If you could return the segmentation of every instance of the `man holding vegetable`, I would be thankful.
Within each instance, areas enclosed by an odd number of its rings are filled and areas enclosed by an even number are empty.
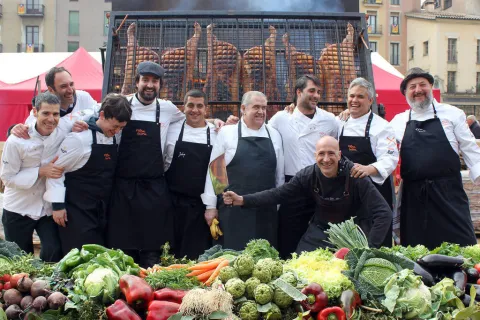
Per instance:
[[[354,164],[341,155],[338,142],[334,137],[327,136],[320,139],[316,145],[316,164],[308,166],[297,173],[288,183],[276,188],[251,194],[241,196],[232,191],[226,191],[223,196],[226,205],[241,206],[245,208],[257,207],[281,203],[292,197],[307,197],[315,200],[315,213],[311,219],[307,230],[298,244],[296,252],[310,251],[329,245],[324,241],[328,238],[324,232],[329,228],[328,223],[337,223],[347,220],[352,217],[356,217],[356,221],[368,236],[369,245],[373,247],[380,247],[387,233],[392,222],[391,210],[388,205],[370,179],[365,177],[356,179],[350,177],[350,171]]]

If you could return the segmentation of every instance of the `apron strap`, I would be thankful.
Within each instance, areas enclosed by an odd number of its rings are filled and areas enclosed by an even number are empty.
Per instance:
[[[369,118],[368,118],[366,127],[365,132],[365,138],[368,138],[369,136],[370,129],[373,117],[373,112],[369,111],[371,112]]]
[[[158,99],[156,99],[156,121],[157,127],[158,125],[161,130],[160,119],[160,105]]]
[[[207,125],[207,146],[209,147],[211,146],[210,141],[210,128],[208,124]]]
[[[91,130],[90,128],[90,130],[92,134],[92,140],[93,140],[92,144],[97,144],[96,130],[95,132],[95,130]]]
[[[437,112],[434,104],[432,100],[432,105],[434,113],[434,118],[438,118],[437,116]],[[408,119],[410,122],[411,118],[411,114],[412,110],[410,108],[409,115],[409,119]]]
[[[184,128],[186,121],[185,119],[184,122],[182,125],[182,127],[179,135],[178,140],[179,141],[181,142],[183,139]]]
[[[237,125],[238,125],[238,138],[240,139],[242,136],[242,131],[241,127],[242,123],[241,122],[241,118],[240,120]],[[267,132],[269,138],[271,141],[271,137],[268,129],[265,124],[265,128]],[[210,131],[208,131],[207,136],[209,140]]]

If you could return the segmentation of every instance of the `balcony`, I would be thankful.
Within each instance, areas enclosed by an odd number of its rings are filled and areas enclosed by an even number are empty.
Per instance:
[[[33,4],[18,4],[17,8],[17,12],[19,16],[24,17],[44,17],[45,7],[46,6],[35,3]]]
[[[366,5],[381,5],[383,4],[383,0],[363,0],[363,4]]]
[[[369,25],[368,28],[368,34],[375,35],[382,35],[382,25]]]
[[[395,35],[399,35],[400,33],[399,25],[390,25],[390,34]]]
[[[18,53],[23,52],[31,53],[36,52],[44,52],[44,44],[33,44],[33,45],[22,43],[18,43],[17,46],[17,51]]]

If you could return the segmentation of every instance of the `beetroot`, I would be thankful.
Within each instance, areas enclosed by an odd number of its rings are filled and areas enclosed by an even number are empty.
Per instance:
[[[50,288],[49,284],[47,281],[43,280],[36,280],[32,285],[30,291],[32,297],[35,298],[39,296],[45,296]]]
[[[35,298],[32,303],[32,307],[36,310],[40,312],[47,308],[47,299],[43,296],[39,296]]]
[[[66,298],[62,293],[58,292],[54,292],[48,297],[47,301],[50,309],[56,310],[57,309],[63,306],[66,302]]]
[[[22,298],[22,294],[16,289],[10,289],[6,291],[5,290],[4,297],[3,296],[5,303],[7,306],[14,305],[19,305],[21,302]]]
[[[22,310],[18,305],[14,304],[15,305],[10,305],[6,310],[5,312],[7,317],[7,319],[18,319],[20,315],[21,315],[23,311]]]
[[[20,303],[20,307],[23,309],[25,309],[31,305],[33,301],[33,300],[32,296],[27,296],[23,297],[23,298]]]
[[[30,278],[25,276],[20,279],[17,284],[17,288],[20,292],[25,293],[26,293],[30,292],[33,282]]]

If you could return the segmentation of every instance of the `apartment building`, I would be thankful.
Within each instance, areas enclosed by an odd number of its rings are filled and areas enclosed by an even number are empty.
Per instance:
[[[430,72],[434,77],[435,81],[434,86],[442,91],[442,101],[464,109],[467,114],[475,113],[480,116],[480,0],[426,0],[421,11],[407,13],[407,33],[408,67],[420,67]]]
[[[378,53],[392,64],[399,71],[404,74],[408,68],[407,51],[407,26],[405,13],[411,11],[420,10],[421,5],[419,0],[360,0],[360,12],[368,15],[368,34],[370,49]]]
[[[0,0],[0,52],[58,52],[75,51],[80,45],[88,51],[96,51],[107,41],[108,25],[107,13],[111,11],[111,0]]]

